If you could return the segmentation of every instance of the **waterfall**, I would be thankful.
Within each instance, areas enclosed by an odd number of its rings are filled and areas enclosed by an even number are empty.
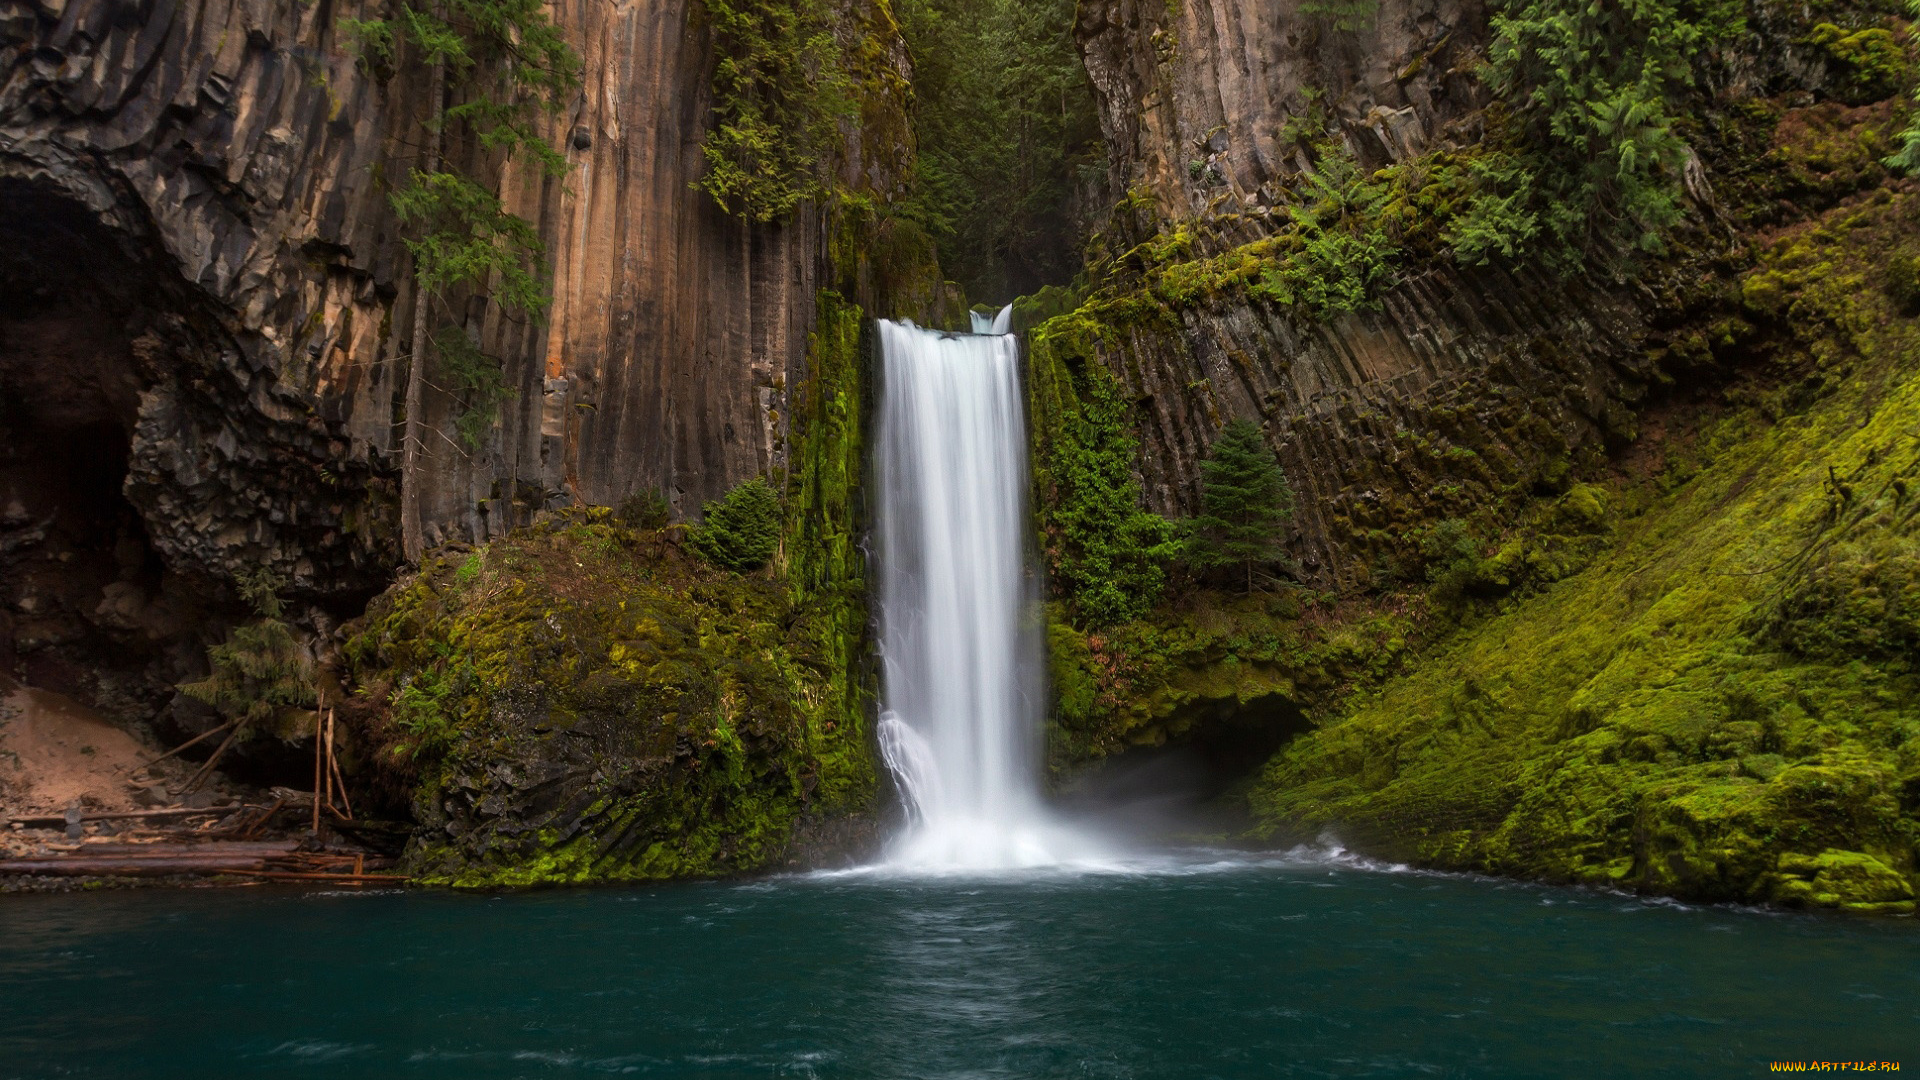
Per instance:
[[[909,825],[893,847],[892,862],[912,866],[987,869],[1052,864],[1079,858],[1086,845],[1052,818],[1039,793],[1039,723],[1045,704],[1035,582],[1027,557],[1029,478],[1017,339],[1009,333],[1010,307],[991,320],[975,313],[972,334],[942,333],[888,320],[878,323],[883,365],[876,457],[878,588],[883,707],[878,732],[882,756],[908,804]]]
[[[1012,304],[1003,307],[995,316],[990,317],[978,311],[969,311],[972,333],[977,334],[1005,335],[1011,333]]]

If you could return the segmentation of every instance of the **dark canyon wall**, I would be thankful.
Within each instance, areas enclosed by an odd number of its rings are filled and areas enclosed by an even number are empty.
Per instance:
[[[1716,216],[1712,155],[1688,168],[1687,213],[1704,226],[1680,239],[1699,265],[1672,265],[1640,282],[1587,272],[1565,276],[1527,265],[1462,267],[1444,250],[1416,253],[1369,305],[1354,313],[1319,313],[1249,297],[1258,274],[1240,268],[1289,249],[1260,250],[1293,225],[1289,209],[1317,198],[1303,183],[1320,139],[1366,175],[1385,167],[1454,168],[1486,140],[1490,95],[1479,73],[1489,39],[1487,9],[1472,0],[1381,0],[1348,29],[1296,2],[1093,0],[1080,6],[1077,31],[1108,139],[1111,194],[1120,208],[1096,242],[1096,294],[1077,327],[1056,324],[1056,351],[1095,356],[1132,398],[1147,502],[1157,512],[1190,515],[1198,508],[1199,463],[1216,432],[1233,417],[1259,420],[1300,498],[1291,541],[1308,580],[1321,585],[1362,586],[1408,527],[1498,505],[1590,449],[1617,448],[1632,436],[1649,387],[1669,380],[1656,364],[1673,311],[1729,241]],[[1785,80],[1818,85],[1822,62],[1784,33],[1715,69],[1722,97],[1754,96]],[[1416,201],[1402,219],[1417,223],[1436,208]]]
[[[386,197],[389,180],[408,167],[426,78],[417,71],[382,81],[356,62],[338,30],[339,19],[369,14],[361,4],[51,0],[9,6],[0,24],[0,220],[9,256],[0,379],[35,417],[74,395],[60,380],[78,364],[102,372],[98,423],[127,445],[130,497],[167,566],[225,577],[246,564],[271,565],[308,596],[360,596],[387,580],[395,563],[395,448],[413,291]],[[463,313],[470,332],[503,357],[513,395],[477,450],[454,440],[452,396],[429,390],[426,513],[429,541],[489,538],[551,505],[617,502],[643,488],[664,489],[683,515],[745,478],[784,464],[788,389],[800,382],[825,255],[819,215],[761,227],[726,216],[696,188],[710,106],[710,45],[688,3],[602,4],[562,0],[552,13],[585,63],[582,88],[550,130],[568,157],[567,175],[551,181],[509,164],[501,174],[509,208],[536,222],[552,258],[554,304],[545,326],[508,320],[495,306]],[[880,43],[868,62],[897,70],[867,84],[866,120],[905,109],[905,61],[884,5],[853,4],[843,25]],[[858,187],[889,198],[910,146],[884,146],[873,156],[850,138],[844,175]]]

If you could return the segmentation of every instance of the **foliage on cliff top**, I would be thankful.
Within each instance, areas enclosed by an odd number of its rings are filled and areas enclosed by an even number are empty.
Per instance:
[[[1607,500],[1624,516],[1613,546],[1581,572],[1474,624],[1275,759],[1253,798],[1270,829],[1308,835],[1332,825],[1356,842],[1432,864],[1630,887],[1708,899],[1750,899],[1911,911],[1920,769],[1920,676],[1905,645],[1914,636],[1920,560],[1920,442],[1919,327],[1895,305],[1885,273],[1920,221],[1920,195],[1882,189],[1776,237],[1741,284],[1753,330],[1745,341],[1773,370],[1731,397],[1749,403],[1669,454],[1667,469],[1645,480],[1621,479]]]
[[[1682,176],[1691,152],[1675,127],[1679,101],[1695,84],[1695,60],[1744,29],[1739,0],[1643,0],[1639,3],[1606,5],[1577,0],[1507,0],[1494,13],[1486,76],[1490,87],[1508,105],[1514,122],[1512,154],[1493,154],[1479,170],[1482,185],[1456,235],[1456,249],[1467,262],[1481,262],[1494,253],[1536,252],[1562,263],[1610,259],[1617,251],[1659,251],[1664,232],[1681,214]]]
[[[857,809],[871,794],[862,723],[831,686],[838,628],[829,604],[795,596],[778,577],[726,574],[685,553],[669,530],[636,530],[598,508],[563,514],[476,551],[429,559],[418,574],[375,601],[347,651],[358,686],[387,705],[380,758],[423,775],[415,800],[425,842],[411,857],[421,880],[470,886],[616,880],[709,874],[756,868],[781,855],[799,818],[809,810]]]
[[[834,35],[831,10],[820,0],[699,0],[715,43],[713,126],[701,145],[709,168],[699,185],[728,211],[761,223],[787,217],[803,202],[821,200],[832,188],[833,167],[841,154],[840,121],[856,114],[844,55]]]
[[[1100,135],[1090,86],[1073,39],[1074,0],[898,0],[896,8],[914,69],[914,124],[920,187],[911,210],[938,240],[941,266],[976,299],[1008,298],[1075,277],[1081,241],[1076,204],[1100,158]]]

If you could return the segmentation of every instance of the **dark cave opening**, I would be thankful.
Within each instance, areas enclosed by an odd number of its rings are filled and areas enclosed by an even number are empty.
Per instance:
[[[175,360],[165,323],[182,304],[139,239],[109,227],[84,206],[30,183],[0,179],[0,676],[26,686],[67,696],[129,730],[144,729],[164,744],[178,742],[219,722],[212,711],[180,695],[179,685],[206,675],[206,651],[247,611],[219,584],[171,569],[151,542],[146,522],[126,492],[143,387]],[[223,759],[223,772],[254,783],[311,782],[309,755],[272,738]],[[203,757],[211,743],[186,755]]]
[[[0,671],[33,686],[68,695],[127,721],[150,715],[154,694],[133,671],[149,666],[152,648],[170,635],[152,624],[147,598],[162,592],[165,570],[149,543],[142,519],[123,493],[140,391],[134,344],[149,314],[139,293],[137,266],[85,208],[17,182],[0,182]]]
[[[1184,833],[1222,833],[1235,831],[1248,822],[1241,793],[1258,771],[1291,739],[1312,729],[1312,724],[1292,698],[1275,692],[1243,702],[1232,699],[1197,703],[1160,722],[1163,742],[1130,747],[1085,769],[1063,784],[1055,797],[1063,810],[1096,818],[1102,826],[1145,837]]]

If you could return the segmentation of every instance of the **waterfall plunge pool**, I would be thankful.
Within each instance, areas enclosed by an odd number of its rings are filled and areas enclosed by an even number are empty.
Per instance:
[[[915,877],[877,871],[637,888],[489,895],[256,889],[0,897],[0,1077],[657,1077],[1038,1078],[1729,1076],[1761,1074],[1776,1059],[1899,1060],[1920,1031],[1920,941],[1910,923],[1687,906],[1608,893],[1396,870],[1328,853],[1198,856],[1114,872]]]

